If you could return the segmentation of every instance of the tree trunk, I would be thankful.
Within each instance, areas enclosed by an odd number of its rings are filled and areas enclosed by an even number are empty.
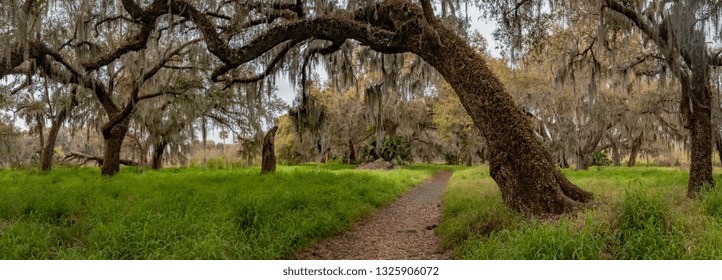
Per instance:
[[[423,31],[438,36],[438,45],[432,41],[420,44],[420,49],[414,51],[443,75],[446,80],[453,88],[460,99],[462,104],[487,141],[490,152],[490,174],[499,187],[505,204],[512,209],[526,214],[558,214],[570,211],[592,200],[594,195],[577,187],[570,182],[557,170],[551,157],[534,134],[530,123],[519,108],[514,104],[512,98],[478,53],[474,52],[463,39],[445,27],[437,25],[434,31]]]
[[[131,118],[127,118],[109,129],[103,129],[103,134],[105,145],[103,165],[100,173],[105,176],[113,176],[119,171],[120,161],[120,155],[122,144],[128,129],[128,124]]]
[[[712,141],[711,104],[711,98],[705,75],[694,73],[692,79],[692,83],[688,86],[682,86],[682,90],[690,89],[691,97],[689,103],[691,103],[690,122],[691,151],[690,174],[688,188],[688,197],[693,198],[702,190],[710,188],[714,185],[714,180],[712,174]]]
[[[55,144],[56,143],[58,134],[61,127],[67,117],[67,111],[64,107],[60,112],[59,111],[57,117],[53,121],[44,147],[41,153],[41,164],[40,169],[43,173],[51,170],[53,161]]]
[[[352,139],[349,139],[348,142],[348,147],[349,151],[348,162],[350,164],[355,164],[357,161],[355,149]]]
[[[36,128],[38,133],[39,140],[39,144],[40,156],[42,157],[43,150],[45,149],[45,138],[44,133],[45,125],[44,123],[45,121],[41,113],[36,113],[36,120],[37,124]],[[39,159],[42,161],[42,158]]]
[[[722,163],[722,135],[718,128],[714,127],[718,130],[712,133],[715,135],[715,143],[719,158],[721,163]]]
[[[271,173],[275,172],[276,168],[275,148],[274,147],[275,135],[278,128],[279,127],[275,126],[269,130],[264,138],[262,150],[262,167],[261,174]]]
[[[157,170],[161,169],[163,165],[162,160],[163,162],[163,157],[165,149],[168,143],[165,141],[159,141],[161,142],[155,144],[154,146],[152,160],[152,169]]]
[[[612,143],[611,147],[612,151],[612,159],[615,166],[621,166],[621,154],[619,150],[618,143],[614,142],[616,143]]]
[[[566,152],[565,150],[561,150],[558,160],[558,166],[561,168],[569,168],[569,164],[566,156]]]
[[[323,154],[322,153],[322,146],[319,139],[318,143],[317,141],[316,161],[317,161],[316,172],[320,172],[320,167],[322,159]]]
[[[632,167],[635,166],[637,157],[638,157],[638,153],[641,146],[643,136],[644,132],[641,132],[638,136],[634,138],[632,144],[630,153],[630,157],[628,163],[628,167]]]
[[[577,154],[577,162],[575,170],[588,170],[592,162],[592,158],[591,153],[587,152],[582,149],[582,150],[578,151]]]
[[[591,137],[587,139],[586,143],[578,149],[577,154],[577,163],[576,170],[587,170],[593,162],[592,154],[593,154],[606,131],[610,129],[612,125],[610,123],[602,129],[591,135]]]

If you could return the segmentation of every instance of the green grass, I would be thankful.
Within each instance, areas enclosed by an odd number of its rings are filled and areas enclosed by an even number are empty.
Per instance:
[[[444,219],[437,231],[442,240],[442,245],[453,250],[455,258],[466,259],[722,259],[722,191],[719,187],[701,195],[701,199],[686,199],[687,172],[673,168],[643,167],[632,168],[620,167],[591,168],[587,171],[564,170],[565,175],[577,185],[596,194],[596,205],[592,208],[551,220],[539,220],[523,217],[506,209],[494,181],[490,178],[486,167],[476,167],[457,171],[452,177],[444,199]]]
[[[411,170],[377,171],[354,171],[350,166],[335,164],[323,165],[320,173],[315,172],[315,165],[280,167],[276,174],[261,176],[259,168],[241,169],[224,166],[219,169],[186,168],[154,171],[131,168],[123,169],[115,178],[102,178],[96,168],[59,168],[47,174],[26,170],[0,170],[0,259],[289,259],[295,253],[318,240],[349,228],[356,220],[374,213],[377,208],[386,205],[411,187],[429,178],[435,171],[433,166]]]

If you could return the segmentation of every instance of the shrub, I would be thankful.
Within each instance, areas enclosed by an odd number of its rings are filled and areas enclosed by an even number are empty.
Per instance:
[[[361,149],[361,159],[366,162],[374,161],[380,159],[397,164],[411,161],[411,154],[404,140],[396,136],[391,136],[389,137],[385,137],[380,149],[377,150],[375,139],[371,140],[368,144]]]
[[[606,153],[602,151],[594,151],[592,155],[592,165],[599,166],[606,166],[611,164],[611,161]]]

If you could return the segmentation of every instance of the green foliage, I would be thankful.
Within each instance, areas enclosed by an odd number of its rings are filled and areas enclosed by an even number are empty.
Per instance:
[[[521,217],[504,206],[492,178],[488,176],[488,169],[468,168],[454,172],[447,188],[447,192],[444,198],[443,221],[437,229],[437,233],[441,238],[442,247],[454,247],[475,236],[487,236],[493,232],[511,228],[517,223],[521,221]]]
[[[722,220],[719,215],[722,203],[722,191],[715,189],[708,192],[699,201],[686,198],[687,173],[674,168],[644,167],[631,168],[623,167],[608,167],[597,170],[577,171],[563,170],[567,177],[576,184],[597,194],[595,207],[570,215],[565,215],[552,219],[530,219],[507,211],[494,181],[490,179],[486,167],[475,167],[458,171],[453,175],[444,199],[444,218],[437,230],[444,246],[453,249],[456,257],[466,259],[722,259]]]
[[[611,164],[611,161],[606,153],[602,151],[594,151],[592,154],[592,165],[599,166],[607,166]]]
[[[225,157],[223,155],[222,157],[209,158],[206,162],[208,168],[213,169],[224,169],[231,168],[234,164]]]
[[[709,215],[718,219],[722,220],[722,189],[719,187],[714,187],[702,194],[702,198],[705,214]]]
[[[604,237],[589,228],[576,229],[573,221],[565,219],[555,224],[533,220],[528,223],[524,223],[515,230],[506,230],[492,233],[489,237],[482,241],[476,240],[467,244],[464,249],[466,258],[516,259],[550,260],[565,259],[575,259],[579,260],[590,259],[601,259],[605,246]]]
[[[618,257],[622,259],[676,259],[683,258],[685,253],[682,247],[681,236],[674,233],[666,204],[659,196],[652,196],[641,190],[634,190],[627,193],[621,204],[621,212],[619,223],[619,232],[617,240]]]
[[[445,160],[446,164],[451,165],[458,165],[459,163],[459,157],[457,154],[450,152],[445,152],[444,155]]]
[[[376,139],[372,140],[365,146],[361,150],[361,158],[367,162],[374,161],[380,159],[397,164],[403,163],[411,161],[411,155],[409,149],[404,141],[400,137],[392,136],[386,136],[383,143],[379,151],[376,147]]]
[[[123,171],[113,178],[101,178],[97,168],[66,169],[58,168],[47,174],[26,170],[0,170],[0,259],[285,259],[317,240],[347,229],[357,220],[373,213],[376,208],[386,205],[409,188],[429,178],[434,169],[396,170],[389,172],[351,170],[352,165],[323,165],[320,173],[315,172],[315,165],[281,166],[275,174],[260,177],[258,168],[242,169],[236,168],[214,169],[188,168],[182,169],[170,168],[158,171],[148,170],[142,173]]]

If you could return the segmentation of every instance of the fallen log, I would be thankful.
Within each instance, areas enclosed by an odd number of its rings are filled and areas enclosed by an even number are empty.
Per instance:
[[[82,161],[80,165],[84,165],[91,161],[95,161],[98,166],[102,165],[104,160],[102,157],[90,155],[85,154],[77,152],[71,152],[64,157],[63,162]],[[127,166],[136,166],[140,164],[131,160],[124,159],[120,159],[120,163]]]

